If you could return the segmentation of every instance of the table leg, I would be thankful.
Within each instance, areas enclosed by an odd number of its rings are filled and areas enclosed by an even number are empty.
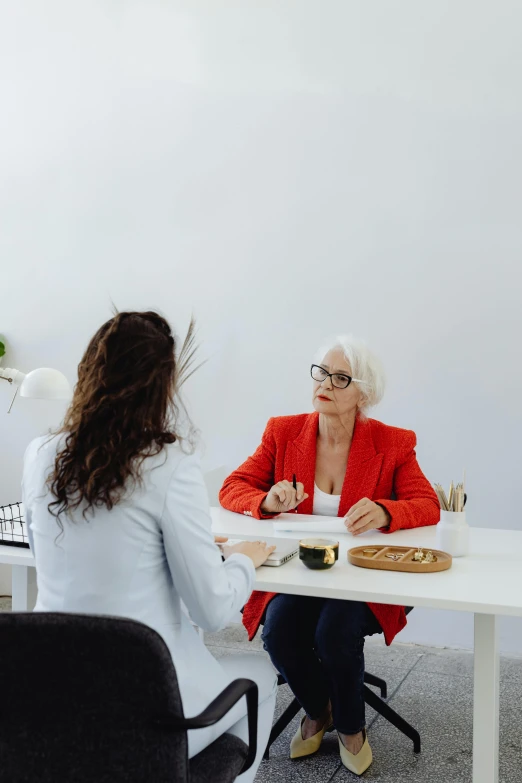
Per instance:
[[[12,611],[17,612],[21,612],[28,611],[28,594],[29,572],[29,566],[12,565]]]
[[[499,671],[498,626],[496,615],[476,614],[474,616],[474,703],[473,726],[473,783],[498,783],[499,767]]]

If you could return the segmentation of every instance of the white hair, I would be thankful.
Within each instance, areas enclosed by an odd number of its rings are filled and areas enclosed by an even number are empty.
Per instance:
[[[350,367],[353,378],[363,382],[357,383],[361,396],[359,406],[361,414],[366,415],[368,409],[378,404],[383,398],[385,387],[385,375],[383,367],[379,359],[370,351],[365,342],[350,334],[333,337],[325,341],[316,354],[314,361],[322,364],[327,353],[334,349],[339,348],[343,351],[344,356]]]

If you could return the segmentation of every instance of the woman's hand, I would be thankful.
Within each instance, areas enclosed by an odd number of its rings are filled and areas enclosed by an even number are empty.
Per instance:
[[[295,489],[290,481],[282,480],[272,487],[263,502],[260,508],[262,513],[266,514],[281,513],[286,512],[295,508],[304,500],[309,497],[304,491],[304,487],[302,483],[297,483],[297,488]]]
[[[368,532],[370,530],[383,528],[388,526],[391,520],[391,516],[385,508],[366,498],[363,498],[351,508],[345,516],[345,523],[347,530],[355,536]]]
[[[264,542],[258,541],[254,542],[244,541],[234,545],[223,547],[223,555],[226,560],[231,554],[238,553],[247,555],[252,561],[256,569],[263,564],[271,553],[275,550],[276,546],[269,546]]]
[[[228,537],[220,536],[214,536],[214,540],[216,544],[220,544],[224,543],[228,541]]]

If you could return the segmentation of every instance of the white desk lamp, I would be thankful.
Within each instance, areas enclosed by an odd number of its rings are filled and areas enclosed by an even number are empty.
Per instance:
[[[15,392],[9,407],[8,413],[10,413],[15,399],[18,393],[23,397],[38,399],[68,399],[71,395],[71,388],[67,379],[62,373],[57,370],[49,368],[40,368],[25,374],[15,369],[0,367],[0,380],[6,380],[7,382],[16,386]]]

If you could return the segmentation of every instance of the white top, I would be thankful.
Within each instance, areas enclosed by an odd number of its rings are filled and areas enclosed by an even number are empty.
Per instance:
[[[45,484],[56,455],[58,439],[39,438],[30,445],[24,458],[23,493],[29,539],[37,570],[38,598],[35,610],[116,615],[142,621],[160,633],[170,649],[176,670],[185,713],[189,717],[200,712],[232,680],[207,649],[181,608],[181,600],[186,605],[194,622],[203,629],[213,631],[224,628],[237,614],[249,597],[255,577],[253,562],[245,555],[235,554],[223,562],[211,532],[211,521],[206,491],[197,457],[184,454],[178,444],[169,445],[157,456],[144,460],[142,485],[112,509],[98,508],[84,520],[80,509],[73,513],[72,521],[63,518],[64,532],[62,537],[56,519],[48,512],[47,505],[53,499]]]
[[[341,499],[341,495],[331,495],[320,490],[316,483],[314,485],[313,512],[314,515],[330,516],[337,516]]]

